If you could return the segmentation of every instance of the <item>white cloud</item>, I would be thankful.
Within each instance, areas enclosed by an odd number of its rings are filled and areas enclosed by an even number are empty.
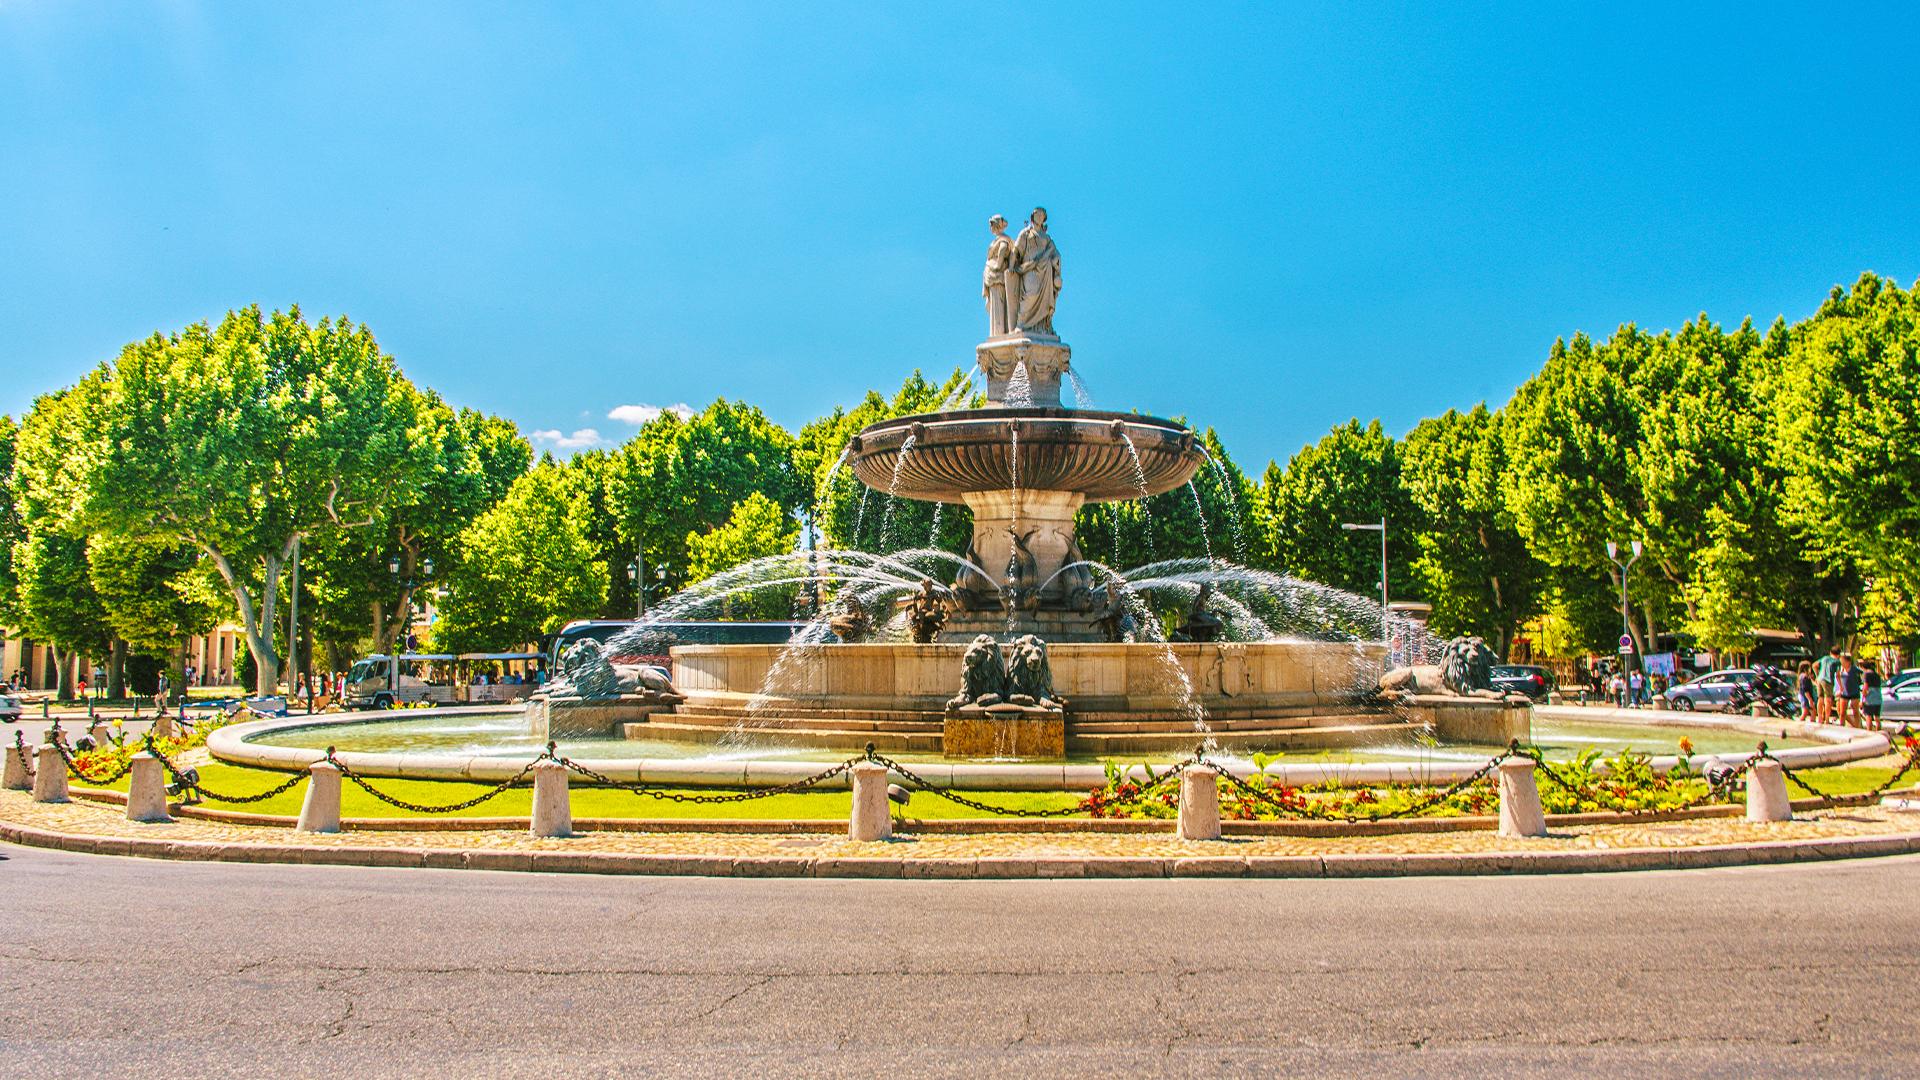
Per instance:
[[[655,419],[665,412],[672,412],[684,420],[692,417],[695,413],[686,403],[678,403],[664,408],[645,404],[623,405],[614,408],[608,414],[608,418],[636,425],[642,425]]]
[[[542,430],[530,432],[530,438],[535,441],[551,443],[557,449],[567,450],[580,449],[599,445],[605,441],[596,429],[586,428],[574,431],[571,435],[563,435],[559,430]]]

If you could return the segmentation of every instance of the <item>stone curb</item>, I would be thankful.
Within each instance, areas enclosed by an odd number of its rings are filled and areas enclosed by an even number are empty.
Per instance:
[[[1057,856],[914,859],[888,856],[844,857],[650,855],[596,852],[475,850],[184,841],[68,834],[0,821],[0,841],[68,852],[188,861],[360,866],[665,876],[923,879],[1167,878],[1200,877],[1300,878],[1518,875],[1689,869],[1878,857],[1920,853],[1920,833],[1678,848],[1451,854],[1363,854],[1171,857]]]

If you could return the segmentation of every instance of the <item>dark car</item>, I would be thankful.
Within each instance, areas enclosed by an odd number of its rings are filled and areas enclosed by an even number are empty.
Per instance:
[[[1535,666],[1515,665],[1496,665],[1491,672],[1491,681],[1493,689],[1506,693],[1520,693],[1536,701],[1544,701],[1556,685],[1553,675],[1547,669]]]

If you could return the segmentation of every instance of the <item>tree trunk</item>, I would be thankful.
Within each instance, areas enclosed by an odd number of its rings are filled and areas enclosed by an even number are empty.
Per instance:
[[[187,699],[188,688],[186,683],[185,670],[189,646],[188,638],[182,637],[171,651],[172,662],[170,668],[169,679],[173,687],[177,688],[177,692],[172,697],[172,704],[183,704]]]
[[[55,660],[57,676],[56,698],[61,701],[72,701],[75,696],[75,685],[74,670],[77,657],[77,650],[60,650],[56,648],[52,650]]]
[[[107,676],[107,697],[114,700],[122,700],[126,698],[125,679],[126,641],[116,636],[112,638]]]
[[[222,552],[210,546],[203,547],[228,585],[236,603],[248,644],[257,668],[255,695],[262,697],[272,696],[278,687],[281,659],[273,647],[273,639],[280,573],[284,560],[299,537],[297,533],[287,541],[282,555],[265,554],[261,556],[262,576],[261,598],[257,608],[251,591]]]

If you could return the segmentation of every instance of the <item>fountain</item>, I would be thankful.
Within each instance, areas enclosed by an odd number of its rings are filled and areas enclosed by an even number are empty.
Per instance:
[[[650,734],[750,721],[756,730],[774,726],[808,743],[873,741],[900,749],[940,749],[947,757],[986,758],[1165,752],[1205,739],[1223,747],[1262,750],[1356,745],[1414,726],[1434,726],[1411,704],[1392,711],[1366,700],[1385,667],[1386,646],[1366,641],[1285,640],[1218,584],[1280,583],[1283,579],[1216,561],[1133,582],[1083,556],[1075,537],[1075,513],[1088,504],[1144,498],[1188,485],[1210,458],[1191,429],[1154,417],[1062,406],[1061,380],[1073,382],[1071,349],[1052,328],[1061,259],[1038,209],[1017,238],[1009,241],[997,216],[983,281],[990,335],[974,352],[986,384],[984,408],[906,416],[871,424],[852,437],[842,461],[873,495],[902,498],[967,505],[973,512],[974,534],[945,580],[934,580],[938,552],[902,553],[849,579],[842,611],[858,612],[862,642],[805,648],[798,664],[791,650],[770,646],[684,646],[674,650],[674,684],[688,699],[671,717],[654,716]],[[993,643],[1038,643],[1057,701],[955,691],[964,676],[971,688],[980,648]],[[1168,641],[1135,592],[1148,586],[1194,590],[1185,619]],[[876,596],[896,607],[899,622],[921,628],[914,642],[864,642]],[[1490,730],[1524,735],[1526,710],[1504,707]],[[1231,640],[1234,622],[1254,624],[1253,640]]]

